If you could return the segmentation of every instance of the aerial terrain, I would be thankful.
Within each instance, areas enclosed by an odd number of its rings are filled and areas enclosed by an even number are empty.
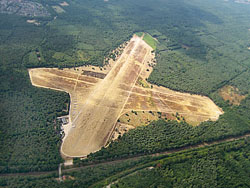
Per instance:
[[[71,103],[75,107],[69,112],[70,125],[71,127],[66,136],[61,149],[62,154],[68,157],[82,157],[86,156],[92,152],[98,151],[102,147],[106,145],[119,117],[125,112],[133,110],[138,111],[149,111],[164,112],[172,114],[178,113],[187,120],[192,120],[192,122],[201,122],[207,120],[217,120],[222,112],[213,102],[206,97],[175,92],[168,91],[163,88],[155,89],[147,89],[134,87],[139,76],[147,71],[143,65],[149,60],[151,60],[150,56],[153,49],[144,42],[141,38],[134,36],[124,50],[121,56],[103,80],[71,72],[68,70],[60,70],[51,68],[43,69],[45,68],[31,69],[29,71],[33,85],[48,88],[66,91],[71,95]],[[153,84],[152,88],[157,88]]]
[[[232,0],[213,0],[209,1],[191,0],[155,0],[71,0],[0,0],[0,69],[1,73],[0,92],[0,187],[191,187],[249,187],[250,152],[250,51],[250,1]]]

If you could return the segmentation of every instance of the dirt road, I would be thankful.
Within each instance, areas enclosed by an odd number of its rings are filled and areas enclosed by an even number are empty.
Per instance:
[[[104,164],[113,164],[121,162],[128,160],[134,160],[138,159],[142,157],[149,156],[155,156],[166,155],[175,153],[191,149],[196,149],[223,143],[230,142],[241,139],[245,138],[250,137],[250,133],[246,133],[246,134],[240,136],[236,136],[209,142],[199,144],[195,144],[190,146],[183,147],[175,149],[172,149],[165,151],[152,154],[145,154],[143,155],[126,158],[113,160],[114,161],[108,161],[97,163],[87,165],[79,167],[75,167],[62,170],[62,174],[64,172],[68,172],[75,171],[83,169],[90,167],[93,167]],[[56,173],[59,171],[50,171],[46,172],[38,172],[18,173],[12,173],[0,174],[0,177],[3,176],[9,177],[14,176],[33,176],[48,175],[52,173]]]

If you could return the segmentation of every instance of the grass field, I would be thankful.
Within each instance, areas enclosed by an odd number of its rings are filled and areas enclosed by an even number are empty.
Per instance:
[[[150,34],[146,33],[147,34],[144,34],[143,40],[155,50],[156,50],[157,44],[156,38],[155,40]]]
[[[135,33],[138,37],[142,37],[144,33],[142,32],[137,32]]]

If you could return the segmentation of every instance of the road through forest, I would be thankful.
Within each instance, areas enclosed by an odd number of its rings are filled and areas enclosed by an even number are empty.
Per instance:
[[[77,171],[78,170],[84,169],[90,167],[94,168],[95,167],[99,165],[108,164],[113,164],[123,162],[127,160],[136,160],[143,157],[149,156],[158,156],[162,155],[162,156],[171,154],[183,151],[192,149],[196,149],[211,146],[223,143],[230,142],[241,139],[245,138],[250,137],[250,133],[246,133],[246,134],[240,136],[236,136],[218,140],[216,141],[209,142],[205,142],[198,144],[193,145],[170,150],[168,150],[152,154],[146,154],[128,158],[114,160],[112,161],[106,161],[98,163],[92,164],[87,165],[78,167],[72,167],[67,169],[63,169],[62,171],[62,175],[65,172]],[[18,176],[33,176],[48,175],[54,173],[58,173],[57,169],[56,171],[38,172],[18,173],[10,173],[0,174],[0,177],[7,176],[5,177]]]

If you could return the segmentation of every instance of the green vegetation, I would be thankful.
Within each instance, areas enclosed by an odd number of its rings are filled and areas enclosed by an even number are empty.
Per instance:
[[[88,187],[93,184],[97,182],[122,171],[133,167],[137,164],[144,163],[148,161],[148,159],[147,159],[141,158],[143,159],[129,160],[123,162],[111,164],[101,164],[95,167],[96,168],[88,167],[87,167],[81,170],[72,172],[64,173],[66,176],[70,176],[74,178],[72,182],[72,180],[67,180],[64,182],[60,183],[55,179],[58,178],[57,174],[53,173],[49,175],[43,175],[36,177],[31,177],[33,176],[27,177],[0,177],[0,186],[3,187],[7,186],[8,187],[49,187],[49,188],[54,187],[54,188],[61,187]]]
[[[226,3],[219,1],[210,1],[202,2],[195,0],[191,3],[196,3],[195,7],[202,9],[206,8],[214,16],[204,16],[210,20],[201,20],[202,24],[194,26],[194,23],[189,26],[183,23],[171,29],[176,31],[175,36],[180,36],[179,40],[173,41],[173,37],[168,36],[173,32],[157,30],[162,33],[152,34],[159,40],[159,45],[156,51],[157,64],[149,78],[148,81],[155,84],[164,86],[178,91],[195,93],[209,96],[223,86],[232,83],[244,93],[249,93],[250,90],[249,83],[246,79],[249,74],[249,51],[247,48],[249,43],[250,35],[249,29],[246,25],[245,15],[249,15],[249,9],[240,5],[240,6],[230,2]],[[185,33],[181,34],[178,28],[182,28]],[[241,19],[236,15],[242,15]],[[189,23],[196,19],[188,21]],[[242,85],[246,86],[244,89]]]
[[[233,86],[237,87],[242,95],[246,95],[249,94],[250,90],[248,86],[250,86],[250,71],[248,68],[248,70],[244,72],[240,75],[234,79],[229,82],[229,85],[233,85]]]
[[[144,33],[142,32],[136,32],[135,34],[140,37],[142,37]]]
[[[144,34],[143,40],[150,46],[154,49],[152,50],[156,50],[157,43],[156,39],[153,38],[150,34],[146,33],[147,34]]]
[[[0,177],[0,187],[20,187],[24,188],[29,187],[53,187],[57,188],[78,187],[103,187],[113,182],[112,187],[148,187],[152,186],[159,187],[181,187],[198,186],[202,185],[205,187],[249,187],[249,168],[250,164],[249,160],[250,142],[249,138],[239,140],[207,147],[179,152],[167,155],[160,155],[156,157],[148,157],[136,159],[132,159],[109,164],[100,164],[95,166],[94,168],[88,167],[76,171],[63,173],[66,177],[66,181],[60,183],[56,180],[57,175],[53,173],[49,175],[16,177]]]
[[[26,60],[29,60],[31,66],[45,66],[42,55],[40,62],[36,57],[36,50],[43,39],[44,35],[44,24],[40,27],[26,23],[26,18],[13,15],[0,14],[0,45],[0,54],[1,58],[0,63],[0,115],[0,173],[15,172],[40,171],[52,170],[57,169],[58,165],[62,160],[59,151],[61,140],[60,129],[60,125],[56,118],[64,114],[63,110],[67,108],[67,103],[69,103],[69,98],[68,94],[34,87],[31,85],[26,66]],[[45,22],[47,18],[41,18]]]
[[[7,70],[1,73],[1,80],[7,80],[1,84],[0,101],[1,105],[0,112],[1,116],[0,121],[0,141],[1,145],[0,156],[0,173],[37,171],[44,171],[56,169],[62,160],[59,151],[59,147],[61,142],[60,129],[61,131],[60,124],[57,120],[57,117],[66,114],[62,110],[66,110],[69,99],[68,94],[44,89],[36,88],[31,85],[27,72],[22,70],[10,72]]]
[[[99,151],[95,153],[89,155],[88,160],[78,161],[80,163],[84,163],[88,161],[94,161],[111,160],[117,158],[124,158],[129,157],[134,155],[138,155],[163,151],[187,146],[216,140],[226,138],[231,136],[242,135],[250,132],[250,118],[248,114],[250,114],[250,96],[244,100],[240,106],[231,107],[228,105],[226,112],[222,115],[218,121],[214,122],[211,121],[205,122],[198,126],[194,127],[184,122],[179,123],[176,121],[167,121],[161,120],[154,122],[147,126],[139,127],[137,129],[131,130],[120,138],[112,143],[107,148],[103,148]]]
[[[168,87],[175,90],[201,94],[211,97],[225,112],[217,122],[206,122],[198,127],[192,127],[184,123],[178,124],[174,122],[154,122],[149,126],[130,131],[117,141],[111,144],[109,148],[103,149],[90,157],[91,160],[102,160],[129,156],[146,153],[150,153],[230,136],[243,134],[249,131],[250,122],[249,117],[250,100],[249,95],[250,88],[249,53],[248,47],[250,42],[249,21],[250,9],[247,5],[215,0],[206,1],[194,0],[158,0],[154,1],[144,0],[123,0],[109,1],[89,0],[83,1],[79,0],[67,1],[69,5],[64,7],[65,13],[57,14],[51,6],[59,6],[60,0],[36,0],[44,5],[50,12],[51,17],[37,17],[38,26],[26,22],[29,17],[23,17],[15,15],[0,14],[0,97],[1,111],[0,124],[0,172],[16,172],[48,170],[56,169],[61,160],[59,153],[60,141],[59,125],[56,121],[56,117],[62,115],[64,109],[69,101],[69,96],[63,93],[32,87],[27,72],[27,68],[36,67],[71,67],[90,64],[102,66],[104,57],[115,59],[117,54],[110,53],[134,34],[139,31],[146,33],[144,38],[150,44],[156,46],[152,41],[152,37],[158,40],[156,51],[157,64],[148,80],[152,83]],[[241,93],[248,96],[240,105],[232,107],[221,99],[217,93],[218,89],[228,84],[237,87]],[[45,184],[49,186],[51,182],[44,178]],[[57,186],[57,182],[53,180],[53,184]]]
[[[110,187],[114,188],[117,187],[121,188],[130,187],[192,187],[200,187],[201,185],[204,187],[250,187],[249,178],[249,166],[250,168],[249,153],[250,146],[248,141],[235,142],[230,145],[223,145],[199,150],[191,152],[168,157],[155,162],[152,165],[153,169],[145,168],[118,180],[119,181]]]
[[[141,78],[138,79],[138,84],[145,88],[150,88],[149,84],[144,80]]]
[[[219,57],[217,57],[215,62],[214,58],[211,62],[203,62],[199,60],[195,60],[184,54],[175,50],[170,52],[164,52],[157,55],[157,64],[149,78],[148,81],[155,84],[160,85],[179,91],[184,92],[188,92],[205,95],[209,96],[211,93],[216,91],[223,86],[229,83],[232,79],[236,78],[246,71],[246,68],[232,60],[225,58],[222,59]],[[217,62],[221,60],[218,64]]]

